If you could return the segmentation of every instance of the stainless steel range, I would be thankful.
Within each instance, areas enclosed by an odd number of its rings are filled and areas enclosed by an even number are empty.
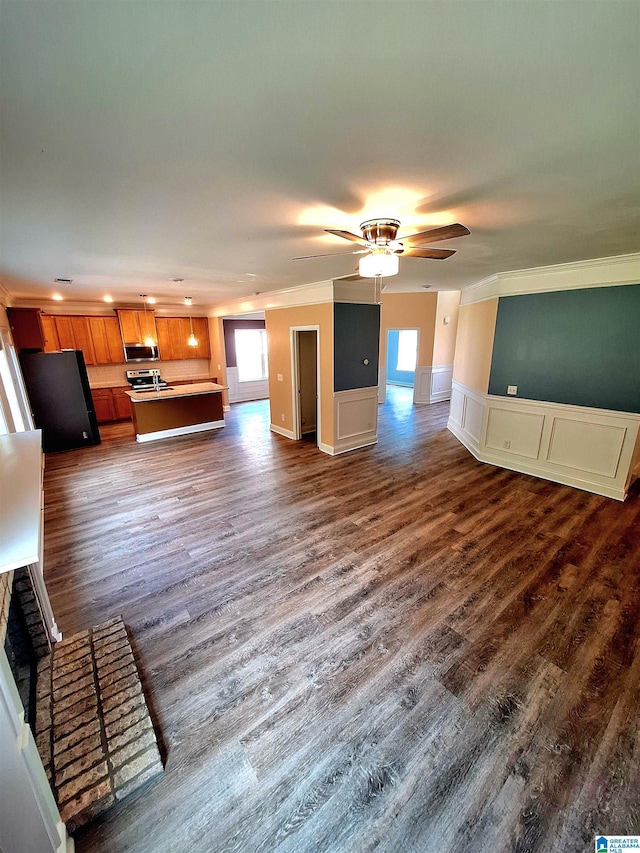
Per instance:
[[[148,391],[156,391],[169,388],[169,384],[165,380],[161,378],[159,369],[154,369],[126,370],[126,376],[132,390],[137,392]]]

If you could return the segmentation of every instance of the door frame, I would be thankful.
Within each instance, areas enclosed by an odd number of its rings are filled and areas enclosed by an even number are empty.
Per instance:
[[[417,330],[416,357],[416,369],[414,372],[413,397],[413,403],[415,403],[415,373],[418,367],[418,357],[420,350],[421,328],[415,325],[401,327],[391,326],[384,329],[385,339],[384,343],[385,351],[384,370],[379,369],[378,403],[382,404],[386,402],[387,371],[388,363],[388,333],[392,331]],[[381,338],[383,331],[381,328]]]
[[[292,384],[292,412],[293,438],[299,441],[302,437],[299,392],[300,381],[299,376],[298,339],[298,332],[312,331],[316,332],[316,437],[316,445],[321,446],[321,397],[320,390],[321,386],[320,355],[320,327],[317,323],[313,325],[298,325],[290,327],[291,380]]]

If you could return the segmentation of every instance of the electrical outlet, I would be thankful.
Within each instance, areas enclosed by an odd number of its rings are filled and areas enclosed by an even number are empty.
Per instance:
[[[511,395],[513,396],[517,395],[518,387],[519,386],[513,385],[508,385],[507,388],[507,395]]]
[[[503,448],[506,449],[510,449],[511,444],[510,440],[504,440],[503,443]]]
[[[281,415],[281,421],[284,422],[285,420],[285,416],[283,412]]]
[[[277,381],[282,382],[283,380],[283,374],[277,374]]]

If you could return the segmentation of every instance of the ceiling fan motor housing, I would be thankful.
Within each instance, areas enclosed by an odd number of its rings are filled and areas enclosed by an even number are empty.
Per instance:
[[[365,240],[378,246],[389,246],[390,243],[394,242],[400,225],[400,221],[393,219],[373,219],[363,222],[360,226],[363,236]]]

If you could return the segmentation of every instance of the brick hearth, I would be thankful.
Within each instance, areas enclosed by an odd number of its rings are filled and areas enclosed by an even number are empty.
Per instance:
[[[62,817],[71,832],[163,772],[155,735],[143,693],[139,676],[122,618],[118,617],[108,622],[54,644],[52,653],[38,661],[36,741]]]

